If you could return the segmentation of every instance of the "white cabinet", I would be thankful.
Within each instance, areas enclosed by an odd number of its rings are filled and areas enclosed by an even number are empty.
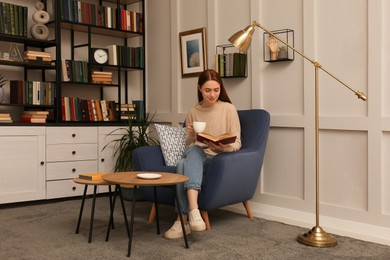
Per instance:
[[[36,200],[69,197],[82,195],[85,186],[73,182],[73,178],[77,178],[80,173],[107,172],[113,172],[116,159],[112,157],[114,146],[111,141],[122,136],[119,131],[113,135],[108,135],[120,126],[88,126],[84,127],[60,126],[27,126],[22,127],[8,126],[0,126],[0,204]],[[99,192],[107,192],[109,187],[99,185]],[[92,193],[93,189],[89,188],[87,192]],[[110,145],[103,150],[106,144]]]
[[[47,127],[46,134],[46,198],[48,199],[81,195],[85,186],[74,183],[72,179],[76,177],[81,173],[91,172],[89,173],[98,172],[98,156],[97,127]],[[92,193],[92,188],[88,190]]]
[[[35,200],[45,199],[45,127],[6,127],[0,127],[0,203],[8,203]]]

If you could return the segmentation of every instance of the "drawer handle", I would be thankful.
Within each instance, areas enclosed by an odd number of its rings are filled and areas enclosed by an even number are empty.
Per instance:
[[[72,154],[75,155],[76,153],[76,151],[72,151]]]
[[[74,192],[76,189],[76,187],[73,186],[72,189]]]
[[[72,135],[73,138],[77,136],[76,135],[74,132]]]
[[[73,173],[77,171],[76,170],[74,167],[72,170]]]
[[[40,164],[43,165],[44,165],[44,161],[41,161]]]
[[[101,158],[101,162],[104,162],[106,160],[103,158]]]

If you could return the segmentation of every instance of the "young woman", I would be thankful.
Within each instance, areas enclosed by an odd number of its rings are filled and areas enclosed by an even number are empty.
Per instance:
[[[188,176],[189,180],[183,185],[179,186],[178,191],[179,200],[183,211],[186,234],[188,234],[192,231],[202,231],[206,228],[198,207],[198,195],[201,189],[203,173],[207,168],[208,163],[213,156],[223,152],[231,152],[238,151],[241,147],[240,130],[240,124],[238,114],[234,105],[232,105],[219,74],[213,70],[206,70],[199,75],[197,88],[198,90],[198,103],[193,106],[188,113],[186,119],[186,127],[187,133],[186,140],[187,148],[183,158],[177,165],[177,173]],[[196,134],[193,127],[193,122],[197,121],[206,122],[206,127],[204,131],[214,136],[218,136],[225,133],[229,132],[237,136],[236,141],[228,145],[208,143],[204,144],[196,141]],[[164,233],[164,237],[170,239],[174,239],[183,237],[179,216],[170,229]]]

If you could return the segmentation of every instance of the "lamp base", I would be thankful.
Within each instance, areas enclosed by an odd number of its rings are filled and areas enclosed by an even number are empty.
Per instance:
[[[318,247],[332,247],[337,245],[337,240],[333,237],[326,233],[321,227],[317,226],[315,226],[310,230],[303,234],[297,237],[297,241],[301,243],[309,246]]]

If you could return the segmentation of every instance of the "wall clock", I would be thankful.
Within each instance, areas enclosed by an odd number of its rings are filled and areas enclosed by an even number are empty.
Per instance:
[[[91,48],[90,51],[90,61],[92,62],[90,63],[103,65],[104,64],[108,64],[108,58],[109,60],[108,53],[108,49],[100,48]]]

